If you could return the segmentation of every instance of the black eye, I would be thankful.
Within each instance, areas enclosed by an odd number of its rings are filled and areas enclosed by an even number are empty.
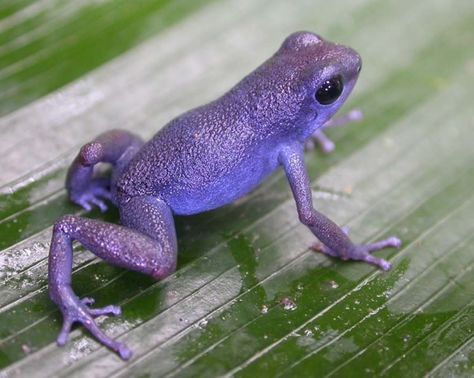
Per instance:
[[[332,103],[337,100],[341,94],[343,90],[343,86],[342,81],[340,76],[337,76],[325,81],[316,92],[315,97],[318,102],[323,105],[328,105]]]

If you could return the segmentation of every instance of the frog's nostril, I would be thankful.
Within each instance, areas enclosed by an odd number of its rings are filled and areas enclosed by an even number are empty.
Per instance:
[[[357,66],[357,72],[360,73],[362,67],[362,63],[360,60]]]
[[[350,67],[351,72],[357,72],[357,74],[361,71],[362,65],[362,60],[359,54],[354,50],[350,48],[346,48],[348,51],[349,59],[348,59]]]

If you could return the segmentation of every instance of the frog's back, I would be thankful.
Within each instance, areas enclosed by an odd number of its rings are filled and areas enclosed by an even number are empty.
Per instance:
[[[176,214],[193,214],[219,207],[231,202],[250,191],[277,166],[276,156],[272,158],[270,142],[256,128],[255,123],[235,101],[226,101],[222,99],[186,113],[174,120],[154,136],[137,154],[117,180],[118,193],[126,196],[150,195],[161,198],[171,207]]]

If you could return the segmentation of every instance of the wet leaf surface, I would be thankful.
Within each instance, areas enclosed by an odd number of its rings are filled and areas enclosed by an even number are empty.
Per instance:
[[[0,173],[0,366],[3,376],[138,376],[368,376],[471,376],[474,371],[474,236],[474,149],[474,113],[472,106],[474,79],[474,4],[468,0],[457,1],[455,6],[442,0],[400,1],[359,0],[350,2],[278,1],[81,1],[6,1],[0,4],[0,145],[2,169]],[[66,168],[79,147],[102,131],[116,127],[126,128],[148,137],[179,113],[218,96],[271,54],[291,31],[309,29],[354,48],[363,56],[364,67],[356,89],[345,111],[358,106],[366,116],[360,124],[330,131],[338,149],[329,156],[310,151],[306,157],[317,207],[341,225],[350,226],[352,238],[360,243],[395,234],[403,239],[403,248],[377,253],[393,262],[393,269],[385,274],[361,263],[334,261],[310,250],[315,238],[299,223],[284,175],[278,171],[250,195],[229,206],[209,213],[176,219],[180,252],[177,272],[162,282],[106,264],[78,246],[75,255],[73,285],[79,296],[94,295],[98,305],[121,304],[123,317],[102,319],[99,325],[134,348],[134,358],[126,363],[94,341],[80,326],[74,330],[66,348],[55,346],[62,317],[47,295],[47,257],[53,220],[64,214],[81,212],[67,201],[63,185]],[[95,211],[86,216],[118,222],[116,209],[103,214]]]

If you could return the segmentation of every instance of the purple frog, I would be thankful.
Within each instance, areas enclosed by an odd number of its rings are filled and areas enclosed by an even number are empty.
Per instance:
[[[309,177],[304,162],[304,145],[309,140],[317,140],[327,152],[334,146],[322,131],[336,121],[330,119],[346,100],[354,86],[361,68],[361,57],[351,48],[329,42],[310,32],[296,32],[287,37],[277,52],[223,96],[208,104],[189,111],[175,118],[146,143],[128,131],[114,130],[105,133],[83,146],[69,169],[66,184],[70,200],[89,211],[94,205],[106,211],[105,198],[118,207],[122,226],[72,215],[62,216],[54,225],[49,260],[49,289],[52,300],[59,306],[65,320],[57,340],[59,345],[65,345],[73,322],[82,323],[100,342],[116,352],[125,360],[133,355],[126,345],[112,339],[99,329],[94,320],[98,315],[120,315],[120,308],[112,305],[101,308],[92,308],[93,300],[89,298],[79,299],[71,289],[71,278],[73,253],[72,242],[76,241],[104,260],[115,265],[147,274],[159,280],[176,271],[177,245],[173,215],[189,215],[211,210],[230,203],[251,191],[278,167],[283,166],[294,197],[299,218],[322,243],[321,252],[345,260],[361,260],[389,270],[390,263],[370,253],[388,247],[400,247],[400,239],[393,237],[369,245],[355,245],[341,228],[314,208]],[[94,177],[94,166],[99,163],[110,163],[113,167],[110,179]],[[347,118],[357,118],[357,113]]]

